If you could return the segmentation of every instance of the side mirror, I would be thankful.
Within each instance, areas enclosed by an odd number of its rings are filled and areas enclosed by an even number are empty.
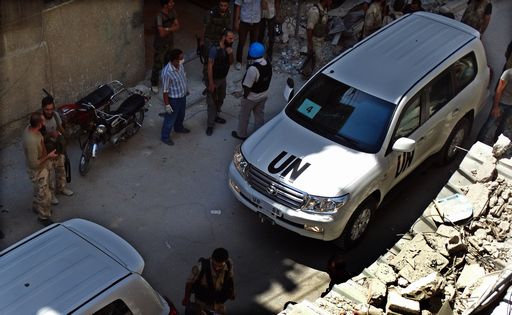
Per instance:
[[[414,151],[416,143],[416,141],[408,138],[402,137],[395,141],[395,142],[392,147],[393,151],[402,152],[410,152]]]
[[[287,103],[288,102],[289,102],[294,95],[294,81],[292,78],[288,78],[284,90],[283,95]]]

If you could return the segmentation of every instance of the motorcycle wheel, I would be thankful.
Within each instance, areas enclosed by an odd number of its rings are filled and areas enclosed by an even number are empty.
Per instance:
[[[90,164],[90,160],[92,156],[92,145],[90,141],[86,141],[79,162],[79,171],[80,175],[85,176],[87,173],[89,169]]]
[[[141,109],[141,110],[134,114],[134,122],[132,126],[127,132],[127,136],[130,137],[134,135],[139,131],[144,119],[145,113],[144,109]]]

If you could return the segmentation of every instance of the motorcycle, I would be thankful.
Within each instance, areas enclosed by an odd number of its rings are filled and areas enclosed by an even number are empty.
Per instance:
[[[112,98],[125,88],[120,81],[115,80],[99,86],[87,95],[76,102],[61,105],[56,110],[60,116],[66,128],[66,137],[70,138],[74,137],[78,137],[86,131],[89,127],[94,115],[92,111],[83,110],[83,104],[92,104],[95,108],[100,109],[112,103]],[[46,94],[49,95],[47,91],[43,89]]]
[[[83,126],[86,136],[85,141],[79,141],[82,151],[79,163],[79,172],[82,176],[86,175],[90,167],[91,158],[95,158],[97,155],[98,145],[108,143],[117,144],[128,139],[136,134],[142,126],[145,114],[148,109],[146,105],[151,98],[138,89],[125,89],[123,88],[116,92],[106,101],[104,101],[98,98],[99,102],[93,103],[90,99],[79,104],[78,112],[85,113],[79,117],[85,120],[89,117],[92,117],[87,126]],[[79,119],[77,123],[83,123]]]

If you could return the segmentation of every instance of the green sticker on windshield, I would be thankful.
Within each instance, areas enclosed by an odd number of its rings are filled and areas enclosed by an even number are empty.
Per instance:
[[[303,103],[299,106],[297,110],[302,114],[311,119],[313,119],[320,110],[322,108],[317,104],[308,99],[305,99]]]

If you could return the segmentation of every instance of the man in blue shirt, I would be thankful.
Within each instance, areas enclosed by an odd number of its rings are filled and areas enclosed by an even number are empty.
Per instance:
[[[170,134],[173,128],[176,133],[188,133],[191,131],[184,127],[183,123],[185,115],[186,103],[186,96],[188,92],[186,74],[184,68],[184,53],[179,49],[173,49],[169,55],[169,63],[163,68],[161,77],[163,88],[163,99],[165,111],[164,119],[161,132],[161,141],[168,145],[174,145],[174,142],[170,138]]]

